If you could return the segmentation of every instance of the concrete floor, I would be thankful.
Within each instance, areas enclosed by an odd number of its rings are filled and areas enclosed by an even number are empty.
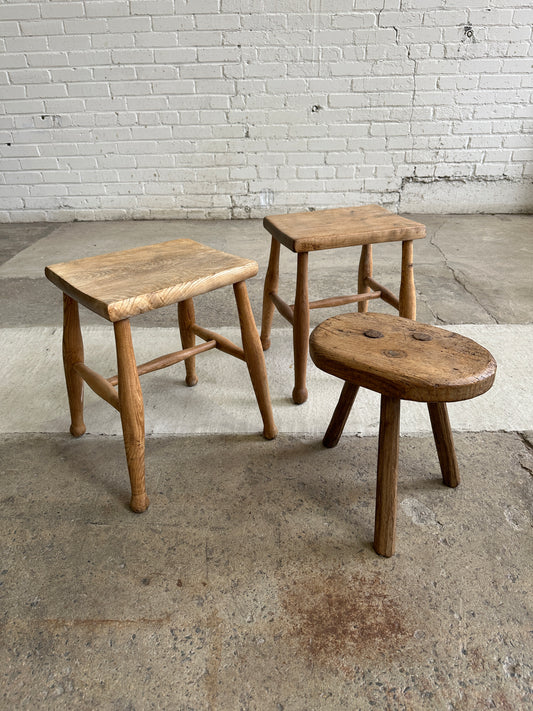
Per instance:
[[[152,507],[140,517],[130,513],[126,466],[116,413],[87,394],[87,436],[70,438],[60,356],[61,294],[42,276],[45,263],[183,236],[259,260],[260,273],[248,286],[258,322],[269,238],[259,222],[148,222],[0,225],[1,347],[7,375],[0,391],[2,485],[0,583],[0,707],[8,709],[330,710],[339,709],[441,709],[446,711],[531,708],[532,657],[530,600],[532,588],[533,419],[529,365],[532,344],[532,216],[433,216],[423,215],[429,237],[414,246],[419,320],[455,327],[498,352],[499,369],[493,401],[483,395],[474,410],[450,409],[463,481],[455,491],[441,486],[436,454],[423,417],[407,415],[401,441],[397,555],[387,560],[372,552],[376,450],[376,401],[361,401],[352,426],[334,450],[323,449],[320,438],[338,395],[339,385],[310,369],[310,401],[299,408],[289,404],[291,380],[289,333],[281,318],[275,317],[276,341],[266,356],[279,437],[270,443],[259,437],[260,422],[236,361],[214,352],[198,358],[200,384],[192,390],[183,387],[180,366],[165,372],[166,381],[144,380],[148,430],[147,445],[147,481]],[[341,251],[312,255],[312,297],[348,292],[353,284],[357,252]],[[221,290],[196,301],[198,320],[204,326],[231,330],[236,324],[233,304]],[[138,317],[135,337],[140,349],[175,335],[175,308]],[[398,244],[375,249],[375,272],[386,285],[397,282]],[[104,341],[109,325],[84,312],[89,343]],[[293,256],[283,250],[283,292],[290,299],[294,273]],[[227,381],[229,389],[215,389],[215,382]],[[313,312],[314,323],[330,314]]]

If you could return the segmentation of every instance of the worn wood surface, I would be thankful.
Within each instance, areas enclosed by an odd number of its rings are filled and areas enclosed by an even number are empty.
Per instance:
[[[195,315],[193,299],[189,298],[178,303],[178,321],[182,346],[185,351],[195,346],[195,335],[192,328],[195,323]],[[198,378],[196,374],[195,359],[194,355],[186,359],[185,365],[186,369],[186,384],[191,387],[195,386],[198,382]]]
[[[380,298],[395,309],[399,310],[400,306],[399,298],[394,295],[389,289],[378,282],[378,281],[371,277],[368,277],[367,282],[368,286],[376,292],[380,294]]]
[[[306,252],[334,248],[395,241],[411,240],[425,237],[425,226],[421,224],[394,214],[379,205],[360,206],[272,216],[264,218],[264,225],[274,238],[294,252]]]
[[[118,372],[118,389],[122,427],[131,488],[130,508],[136,513],[140,513],[146,510],[149,505],[145,484],[145,430],[143,397],[136,365],[131,335],[130,321],[126,319],[114,323]]]
[[[100,374],[93,370],[83,363],[78,363],[73,366],[75,371],[82,377],[85,383],[101,398],[120,411],[119,397],[117,391],[109,381]]]
[[[331,449],[337,445],[344,428],[359,389],[359,386],[349,382],[345,382],[338,402],[323,439],[324,446]]]
[[[278,431],[274,421],[273,413],[263,350],[250,303],[245,282],[238,282],[233,285],[238,311],[243,350],[250,377],[264,425],[263,436],[267,439],[274,439]]]
[[[114,322],[167,305],[175,303],[254,276],[258,270],[257,262],[221,252],[188,239],[182,239],[47,266],[44,273],[53,283],[77,301],[108,320]]]
[[[70,432],[73,436],[78,437],[84,434],[86,430],[83,417],[83,380],[79,373],[75,370],[74,365],[84,362],[84,351],[79,316],[79,308],[77,302],[64,293],[63,298],[63,332],[62,349],[64,369],[71,420]]]
[[[459,470],[449,418],[446,403],[428,403],[428,409],[443,480],[444,484],[453,488],[457,486],[460,482],[460,477]]]
[[[380,556],[391,557],[395,551],[397,500],[397,491],[399,448],[400,414],[400,398],[381,396],[381,406],[377,474],[374,543],[374,549]]]
[[[413,249],[413,240],[407,240],[402,243],[402,257],[401,278],[398,309],[400,316],[414,320],[416,319],[416,294],[414,278]]]
[[[292,394],[294,404],[303,404],[309,396],[306,386],[306,377],[310,322],[308,284],[308,252],[298,253],[297,262],[297,277],[294,310],[293,343],[295,383]]]
[[[199,344],[189,349],[184,349],[163,355],[141,364],[137,365],[137,371],[139,376],[166,368],[212,349],[216,347],[216,342],[213,340]],[[118,385],[118,374],[105,379],[112,386]]]
[[[309,310],[324,308],[329,308],[341,306],[354,303],[364,303],[370,300],[381,298],[381,291],[368,291],[365,293],[330,297],[318,300],[309,301]]]
[[[261,333],[260,337],[263,349],[267,351],[270,346],[271,342],[270,336],[275,307],[273,302],[277,296],[279,281],[279,268],[280,244],[276,239],[272,238],[268,265],[264,283],[262,312]],[[288,314],[285,314],[286,319]]]
[[[311,358],[319,368],[342,379],[392,397],[425,402],[448,402],[472,398],[485,392],[492,386],[496,371],[496,363],[489,352],[471,339],[440,328],[385,314],[351,314],[339,315],[326,320],[313,331],[310,341]],[[368,337],[365,332],[382,333],[382,337]]]
[[[362,245],[361,250],[358,268],[358,291],[360,294],[368,292],[372,289],[367,280],[371,278],[373,273],[373,263],[372,244],[365,244],[367,245]],[[368,301],[363,301],[358,304],[358,313],[364,313],[368,312]]]

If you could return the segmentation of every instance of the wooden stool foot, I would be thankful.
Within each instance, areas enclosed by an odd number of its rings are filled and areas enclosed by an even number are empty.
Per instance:
[[[306,402],[308,398],[308,392],[307,388],[297,388],[295,387],[292,392],[292,398],[294,403],[298,405]]]
[[[261,337],[261,343],[263,351],[267,351],[270,347],[271,345],[271,341],[270,337]]]
[[[145,494],[139,494],[141,495],[132,496],[130,502],[130,507],[133,512],[138,513],[142,513],[148,509],[150,502],[148,497],[145,492]]]
[[[191,376],[187,375],[186,378],[186,384],[188,387],[192,387],[196,386],[198,382],[198,378],[197,375]]]
[[[86,426],[84,424],[81,426],[72,424],[70,427],[70,434],[74,437],[78,438],[85,434],[86,430]]]
[[[278,433],[278,428],[273,424],[272,424],[267,428],[266,426],[263,430],[263,437],[268,440],[271,440],[276,438]]]

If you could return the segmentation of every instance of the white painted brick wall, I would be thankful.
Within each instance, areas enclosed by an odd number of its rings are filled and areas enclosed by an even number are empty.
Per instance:
[[[395,210],[427,212],[528,211],[533,209],[532,171],[533,11],[530,0],[326,0],[3,0],[0,4],[0,221],[198,217],[203,218],[255,217],[283,211],[375,202]]]

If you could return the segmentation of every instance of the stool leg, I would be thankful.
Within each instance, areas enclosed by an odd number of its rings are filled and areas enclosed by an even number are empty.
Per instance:
[[[178,302],[178,320],[181,339],[183,349],[191,348],[195,346],[195,335],[191,328],[195,321],[195,316],[193,298]],[[195,363],[195,356],[192,356],[185,360],[186,376],[186,384],[190,387],[195,386],[198,382],[198,378],[196,374]]]
[[[263,350],[268,350],[271,344],[270,335],[275,308],[270,296],[272,293],[277,294],[279,281],[279,265],[280,243],[273,237],[272,237],[269,261],[265,279],[263,298],[263,304],[261,330],[261,341]]]
[[[356,395],[360,387],[349,382],[345,382],[338,402],[324,437],[323,440],[323,445],[328,448],[335,447],[338,443],[353,405]]]
[[[233,284],[239,317],[244,355],[264,425],[263,436],[267,439],[274,439],[278,433],[274,421],[268,383],[265,361],[261,343],[247,293],[246,283],[244,281]]]
[[[428,408],[437,451],[444,484],[450,487],[456,487],[460,482],[460,478],[459,471],[446,403],[428,403]]]
[[[377,553],[386,557],[393,556],[395,549],[395,533],[396,525],[397,491],[399,446],[400,398],[381,395],[381,410],[379,436],[379,445],[377,475],[376,505],[374,541],[374,548]]]
[[[309,344],[309,325],[310,321],[309,312],[308,281],[308,252],[298,253],[296,290],[294,310],[293,340],[295,384],[292,395],[294,403],[301,404],[307,400],[308,394],[306,383],[307,360]]]
[[[134,355],[129,318],[114,323],[118,372],[118,390],[124,442],[131,486],[131,494],[130,507],[135,513],[140,513],[146,510],[149,504],[145,486],[145,466],[144,462],[145,446],[144,415],[143,397]]]
[[[416,293],[414,280],[413,261],[413,240],[407,240],[402,243],[402,259],[401,278],[399,298],[399,316],[415,320],[416,318]]]
[[[367,278],[372,277],[373,271],[372,244],[362,245],[359,263],[358,280],[358,293],[361,294],[370,291],[370,287],[366,283]],[[364,313],[368,312],[368,301],[358,302],[358,313]]]
[[[63,360],[67,391],[71,420],[70,432],[73,436],[78,437],[84,434],[86,430],[83,418],[83,378],[72,368],[75,364],[84,362],[84,353],[82,336],[80,327],[78,303],[64,292],[63,297]]]

